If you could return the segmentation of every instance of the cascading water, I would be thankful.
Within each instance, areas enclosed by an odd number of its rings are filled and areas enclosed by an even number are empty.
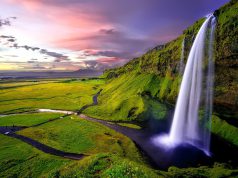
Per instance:
[[[210,134],[211,124],[211,120],[213,105],[213,95],[214,75],[214,68],[213,49],[214,37],[216,24],[216,20],[214,16],[211,21],[211,26],[209,39],[208,54],[208,63],[206,81],[205,100],[205,107],[202,127],[201,126],[202,132],[202,139],[203,141],[201,147],[208,152],[209,152],[210,146]]]
[[[181,85],[176,105],[173,121],[171,126],[169,135],[159,137],[154,140],[157,143],[162,143],[168,146],[174,147],[175,146],[184,143],[188,143],[193,145],[202,150],[207,154],[209,154],[210,140],[210,127],[212,110],[213,88],[213,75],[214,71],[213,50],[214,33],[215,29],[216,21],[215,17],[213,15],[209,15],[201,27],[195,39],[188,57],[187,63],[185,68]],[[201,114],[201,103],[204,103],[205,107],[203,117],[199,117],[199,110]],[[205,79],[206,88],[205,92],[202,91],[203,85],[203,79]],[[208,34],[209,32],[208,48],[206,47]],[[206,70],[207,75],[203,76],[204,70]],[[205,93],[205,97],[203,97],[202,93]],[[205,63],[207,65],[202,65]]]
[[[185,65],[184,62],[184,55],[185,41],[185,37],[182,42],[181,56],[179,66],[179,74],[182,75],[183,75]]]

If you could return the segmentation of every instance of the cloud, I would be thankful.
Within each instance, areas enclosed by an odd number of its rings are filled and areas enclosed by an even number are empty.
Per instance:
[[[110,35],[116,33],[115,29],[100,29],[100,32],[104,34]]]
[[[36,61],[35,61],[29,60],[31,61],[27,61],[27,63],[36,63]]]
[[[9,12],[15,11],[20,20],[16,29],[24,40],[35,39],[34,44],[38,43],[43,46],[40,48],[20,44],[15,38],[6,38],[0,42],[17,49],[21,48],[38,52],[43,55],[43,58],[39,58],[39,61],[50,61],[54,58],[52,64],[56,67],[65,67],[67,64],[70,69],[75,69],[77,65],[81,67],[86,66],[101,69],[121,65],[127,61],[142,54],[149,49],[175,38],[188,26],[201,17],[228,1],[229,0],[199,0],[195,1],[187,0],[182,0],[178,3],[173,0],[143,0],[122,0],[118,1],[106,0],[100,0],[100,3],[92,0],[9,0],[5,1],[9,8]],[[10,25],[12,19],[1,20],[2,25]],[[46,46],[53,47],[50,51]],[[74,57],[77,52],[79,57]],[[77,64],[77,60],[83,62]],[[52,50],[59,48],[57,51]],[[47,67],[51,66],[47,63]]]
[[[55,62],[69,61],[71,59],[67,58],[69,57],[60,53],[54,52],[49,51],[45,49],[41,49],[40,52],[40,53],[53,57],[57,58],[55,60]]]
[[[0,19],[0,27],[5,26],[10,26],[11,24],[11,22],[7,19]]]
[[[82,50],[86,52],[86,55],[89,55],[100,56],[100,55],[108,57],[116,57],[130,59],[138,56],[145,52],[148,48],[155,46],[156,42],[152,39],[151,39],[144,37],[129,36],[126,32],[114,29],[101,29],[96,32],[89,35],[83,36],[77,36],[77,35],[66,39],[60,40],[56,42],[59,47],[66,48],[73,50]]]
[[[112,68],[120,66],[124,64],[129,61],[127,59],[123,59],[114,57],[102,57],[95,60],[85,61],[82,62],[84,67],[82,68],[88,69],[102,71],[106,70],[104,69]]]
[[[14,55],[7,55],[5,56],[15,58],[20,56]]]
[[[16,44],[18,43],[13,43],[10,47],[16,48],[17,49],[22,48],[26,50],[32,50],[33,51],[40,50],[40,48],[38,47],[34,47],[26,45],[21,45],[23,46]],[[8,39],[9,42],[16,42],[16,39],[12,40],[9,41]]]
[[[106,64],[119,63],[125,61],[125,59],[118,58],[114,57],[105,57],[97,59],[98,62]]]
[[[15,42],[17,40],[15,39],[8,39],[8,42]]]
[[[22,45],[22,46],[17,43],[17,39],[13,36],[6,35],[2,35],[1,34],[0,39],[3,39],[7,41],[2,43],[6,45],[11,45],[8,47],[12,47],[17,49],[22,48],[27,49],[25,50],[30,50],[34,51],[36,50],[40,50],[40,48],[36,47],[34,47],[26,45]]]
[[[52,57],[56,58],[55,61],[55,62],[59,62],[71,60],[68,58],[69,57],[60,53],[49,51],[45,49],[42,49],[38,47],[35,47],[27,45],[20,45],[17,43],[17,39],[14,36],[2,35],[1,34],[0,39],[5,39],[8,41],[6,42],[2,42],[2,41],[0,42],[4,45],[10,46],[8,47],[19,49],[21,48],[27,50],[38,51],[42,54]],[[30,63],[32,63],[31,61]]]
[[[14,39],[16,38],[12,36],[2,35],[0,37],[1,38]]]
[[[87,50],[83,50],[85,56],[100,56],[111,57],[115,57],[122,58],[126,56],[130,56],[130,53],[128,52],[115,51],[111,50],[103,50],[89,49],[85,49]]]
[[[16,19],[16,17],[8,17],[10,18],[0,19],[0,27],[7,26],[11,26],[11,21],[14,19]]]
[[[35,64],[29,67],[27,66],[24,67],[24,69],[30,69],[40,70],[44,69],[42,70],[48,69],[48,68],[44,66],[39,63]]]

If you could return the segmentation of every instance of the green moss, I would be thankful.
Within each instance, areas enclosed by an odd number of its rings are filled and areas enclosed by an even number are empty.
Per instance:
[[[221,120],[218,116],[214,115],[213,114],[212,121],[212,130],[211,128],[212,133],[213,133],[226,140],[237,146],[238,146],[238,128],[229,124],[224,120]]]
[[[168,94],[169,93],[168,91],[170,87],[171,83],[171,77],[170,72],[167,72],[167,73],[164,79],[161,83],[160,89],[159,96],[160,99],[164,99]]]
[[[144,97],[144,101],[146,108],[146,112],[145,112],[140,116],[146,118],[162,120],[162,119],[166,119],[167,112],[168,110],[166,106],[160,102],[159,102],[155,99],[148,97]]]

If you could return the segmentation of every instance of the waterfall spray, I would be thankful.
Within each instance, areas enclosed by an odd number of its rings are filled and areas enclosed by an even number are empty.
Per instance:
[[[162,143],[173,147],[183,143],[188,143],[193,145],[202,150],[207,154],[209,154],[210,140],[210,127],[212,110],[213,88],[213,75],[214,71],[213,50],[214,33],[215,29],[216,22],[214,15],[209,15],[205,21],[202,25],[195,39],[188,57],[187,63],[185,68],[181,85],[176,105],[174,116],[169,135],[160,137],[154,141]],[[203,118],[199,117],[200,106],[202,102],[202,97],[203,79],[206,80],[205,102],[205,107],[204,111],[205,113]],[[206,53],[206,45],[207,35],[209,31],[209,37],[207,67],[207,75],[203,77],[203,64],[206,60],[205,51]]]

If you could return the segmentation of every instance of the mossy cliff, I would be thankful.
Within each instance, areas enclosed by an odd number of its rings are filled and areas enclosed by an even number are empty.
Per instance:
[[[190,50],[195,37],[205,18],[199,20],[187,29],[176,39],[163,45],[158,46],[139,57],[132,60],[122,67],[105,71],[103,76],[108,80],[99,98],[99,105],[90,108],[85,111],[87,114],[104,119],[130,121],[138,121],[153,117],[157,119],[163,119],[166,115],[167,109],[165,104],[174,105],[177,97],[181,78],[178,72],[181,53],[182,42],[185,38],[185,47],[184,51],[185,59],[187,59]],[[215,59],[215,74],[214,109],[214,113],[223,119],[223,117],[227,119],[232,118],[237,124],[238,120],[238,34],[238,0],[233,0],[213,13],[217,19],[217,23],[215,35],[214,53]]]

